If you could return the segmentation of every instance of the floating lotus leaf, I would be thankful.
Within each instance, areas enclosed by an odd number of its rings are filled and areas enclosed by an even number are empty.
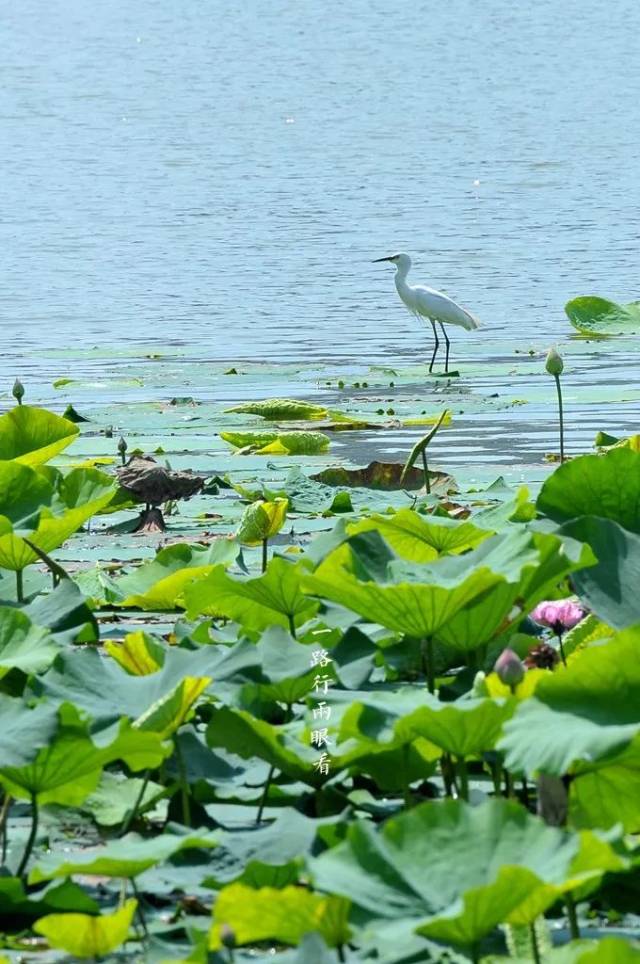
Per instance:
[[[137,905],[137,900],[128,900],[115,913],[96,916],[75,913],[46,915],[34,924],[34,930],[46,938],[51,946],[63,950],[80,958],[89,958],[98,959],[109,954],[126,941]]]
[[[302,431],[280,432],[231,432],[227,431],[219,433],[221,438],[238,449],[246,449],[261,454],[313,455],[322,453],[328,449],[330,441],[329,437],[319,432]]]
[[[591,335],[598,334],[637,334],[640,330],[640,302],[633,302],[626,305],[622,305],[597,296],[582,296],[569,301],[565,306],[565,311],[572,325],[582,333]]]
[[[327,417],[328,413],[326,408],[308,402],[284,398],[275,398],[259,401],[247,402],[224,411],[228,412],[257,415],[269,420],[277,421],[294,420],[305,420],[316,421]]]

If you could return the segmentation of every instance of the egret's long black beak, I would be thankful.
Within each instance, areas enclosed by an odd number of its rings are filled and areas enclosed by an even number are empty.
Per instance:
[[[377,259],[373,259],[372,263],[377,263],[381,262],[392,261],[392,257],[384,257]]]

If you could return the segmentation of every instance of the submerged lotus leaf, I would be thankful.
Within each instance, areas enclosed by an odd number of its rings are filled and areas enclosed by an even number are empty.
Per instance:
[[[490,535],[490,531],[479,528],[471,521],[460,521],[442,517],[429,516],[425,517],[410,509],[400,509],[392,515],[375,514],[349,526],[348,530],[350,534],[374,530],[379,532],[397,554],[408,560],[421,563],[427,563],[445,554],[459,554],[477,546]]]
[[[612,520],[631,532],[640,533],[640,453],[626,448],[609,450],[605,455],[590,455],[580,456],[561,465],[545,481],[538,497],[537,506],[540,512],[557,522],[562,523],[584,516],[596,516]]]
[[[118,605],[149,610],[173,610],[181,606],[185,591],[190,584],[208,574],[217,566],[231,564],[237,557],[240,548],[235,540],[220,537],[207,547],[178,543],[161,549],[153,560],[143,564],[116,582],[121,598]]]
[[[220,432],[221,438],[238,449],[249,449],[259,454],[313,455],[322,453],[328,449],[330,441],[329,437],[319,432],[302,431],[280,432],[227,432]]]
[[[96,959],[107,956],[126,941],[137,905],[137,900],[127,900],[115,913],[96,916],[74,913],[46,915],[34,923],[34,930],[46,938],[50,945],[80,958],[91,958]]]
[[[567,891],[586,881],[598,880],[608,869],[625,869],[626,863],[591,833],[573,834],[547,825],[514,802],[496,799],[472,807],[458,800],[425,803],[386,821],[381,829],[361,820],[348,827],[346,840],[308,862],[315,886],[326,892],[345,895],[375,918],[415,918],[419,934],[465,946],[473,945],[501,922],[529,923]]]
[[[572,325],[583,334],[636,334],[640,332],[640,302],[633,302],[626,305],[622,305],[597,296],[582,296],[569,301],[565,306],[565,311]]]
[[[184,850],[196,848],[211,848],[217,844],[216,836],[208,835],[165,833],[146,840],[134,832],[95,848],[79,850],[76,854],[66,851],[63,858],[54,853],[40,859],[29,875],[29,884],[36,884],[57,878],[75,875],[89,875],[125,878],[134,878],[156,864],[166,860]]]
[[[169,751],[157,734],[133,729],[126,719],[111,728],[99,744],[89,734],[88,724],[82,720],[77,709],[68,703],[59,707],[59,723],[57,731],[46,747],[40,749],[31,762],[21,766],[0,766],[0,781],[12,795],[22,798],[36,796],[40,803],[58,803],[70,806],[79,805],[97,785],[103,767],[117,760],[123,761],[134,771],[158,766]]]
[[[36,466],[44,464],[68,446],[80,434],[77,426],[65,418],[43,409],[21,405],[15,407],[0,417],[0,460],[13,460],[23,465]]]
[[[240,946],[268,940],[295,946],[310,932],[320,933],[329,947],[342,946],[350,939],[351,933],[348,923],[350,902],[343,898],[313,894],[306,888],[291,886],[280,889],[265,887],[255,890],[239,882],[223,888],[218,894],[213,909],[213,921],[209,936],[209,949],[215,951],[223,947],[222,929],[226,924],[234,932],[236,944]]]
[[[299,625],[311,617],[317,610],[318,604],[303,593],[301,583],[304,571],[299,564],[279,556],[275,556],[269,561],[265,573],[255,578],[239,578],[228,575],[222,567],[217,567],[206,577],[191,584],[185,591],[185,604],[190,620],[200,615],[222,616],[237,621],[247,630],[261,630],[275,624],[289,627]]]
[[[269,420],[283,421],[288,420],[320,420],[327,417],[328,413],[326,408],[308,402],[285,398],[276,398],[259,401],[247,402],[226,410],[225,412],[257,415]]]
[[[12,669],[18,669],[27,674],[42,672],[50,666],[59,650],[50,632],[45,628],[34,625],[25,613],[10,607],[0,607],[0,679]]]
[[[560,667],[539,682],[533,698],[523,702],[514,716],[506,725],[499,746],[506,754],[505,764],[509,769],[529,775],[541,772],[560,776],[568,772],[578,762],[593,764],[603,760],[603,767],[599,769],[602,781],[606,781],[606,769],[610,761],[615,761],[615,754],[624,750],[640,732],[640,664],[638,660],[640,645],[640,629],[634,628],[623,631],[608,642],[575,652],[566,668]]]
[[[237,536],[238,541],[244,545],[258,545],[276,535],[281,529],[286,519],[288,500],[284,498],[277,498],[272,501],[259,501],[247,506],[240,521]]]
[[[113,481],[109,476],[92,469],[74,469],[66,474],[51,468],[41,470],[42,474],[14,463],[0,463],[0,521],[8,519],[17,511],[11,504],[14,500],[25,511],[24,496],[18,492],[18,485],[26,484],[29,502],[37,491],[41,499],[39,515],[13,522],[13,527],[0,527],[0,566],[17,571],[38,560],[38,554],[26,544],[25,538],[47,554],[60,546],[89,519],[109,503],[115,491]]]

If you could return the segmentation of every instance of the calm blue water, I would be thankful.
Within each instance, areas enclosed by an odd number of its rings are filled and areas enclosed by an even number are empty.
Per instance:
[[[481,317],[487,341],[461,333],[456,343],[457,358],[478,357],[487,343],[567,334],[562,305],[573,295],[595,292],[623,301],[640,297],[638,226],[640,183],[638,124],[640,6],[631,0],[608,4],[593,0],[398,2],[375,0],[239,0],[232,3],[158,0],[22,0],[4,10],[0,105],[3,165],[0,180],[0,384],[10,380],[32,351],[45,347],[169,343],[206,346],[210,359],[405,359],[427,343],[425,335],[397,303],[390,270],[369,260],[401,248],[415,255],[414,279],[442,287]],[[28,364],[45,378],[62,374],[36,359]]]

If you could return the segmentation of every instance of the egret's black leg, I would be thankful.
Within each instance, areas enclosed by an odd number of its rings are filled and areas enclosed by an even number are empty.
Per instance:
[[[442,322],[440,322],[440,326],[445,340],[446,345],[445,368],[445,373],[448,373],[448,365],[450,344],[450,340],[447,334],[444,326]]]
[[[433,366],[435,361],[439,346],[439,340],[435,322],[431,318],[430,320],[433,330],[435,341],[434,349],[431,361],[429,368],[429,372],[432,373]]]

